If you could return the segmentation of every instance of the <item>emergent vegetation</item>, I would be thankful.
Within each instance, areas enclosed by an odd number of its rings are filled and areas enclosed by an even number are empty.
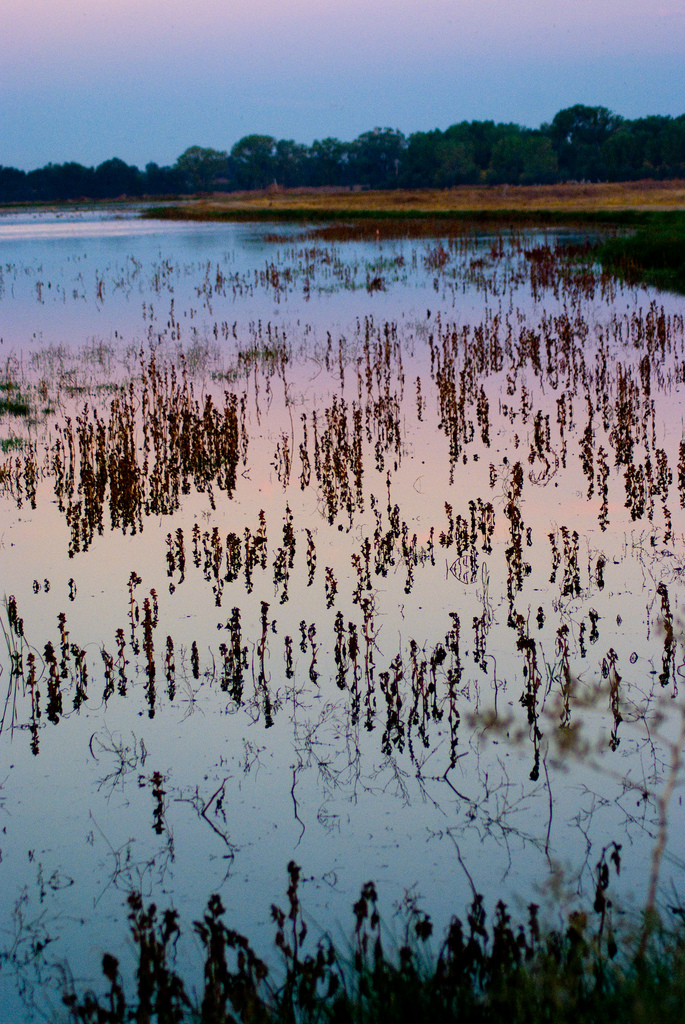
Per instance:
[[[664,289],[685,293],[685,223],[681,220],[665,226],[646,227],[627,237],[618,237],[607,240],[598,250],[598,255],[604,268],[621,276],[631,283],[642,282]]]

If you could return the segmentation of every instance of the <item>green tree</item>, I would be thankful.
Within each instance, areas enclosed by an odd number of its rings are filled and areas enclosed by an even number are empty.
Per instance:
[[[604,107],[590,107],[580,104],[558,111],[550,126],[543,125],[541,130],[548,136],[557,155],[559,168],[562,176],[578,180],[604,180],[607,176],[607,166],[603,151],[605,145],[612,134],[617,131],[622,122],[622,118]]]
[[[25,198],[50,200],[55,199],[68,199],[84,197],[91,197],[95,196],[94,170],[83,166],[75,162],[70,162],[59,165],[50,163],[43,168],[28,172],[26,179],[29,191]],[[123,189],[119,188],[117,192],[110,193],[110,195],[120,195]]]
[[[329,137],[322,140],[315,140],[309,150],[307,163],[308,167],[308,183],[317,186],[351,184],[349,165],[349,144],[344,143],[335,138]]]
[[[212,190],[218,178],[227,182],[228,156],[226,152],[198,146],[191,146],[178,157],[173,169],[190,192],[200,192]]]
[[[122,195],[134,196],[142,193],[142,177],[137,167],[128,165],[119,158],[113,158],[100,164],[95,170],[93,176],[93,196],[107,198]]]
[[[351,173],[355,183],[366,185],[372,188],[393,188],[398,186],[401,165],[406,147],[406,138],[398,129],[376,128],[359,136],[352,145],[350,153]]]
[[[681,177],[685,171],[685,117],[674,118],[662,116],[650,116],[632,121],[623,121],[603,146],[603,154],[608,170],[609,180],[627,180],[645,178]]]
[[[264,188],[276,181],[277,169],[277,143],[273,137],[264,135],[252,134],[241,138],[231,149],[230,158],[232,180],[238,189],[247,189]]]
[[[431,131],[412,133],[407,140],[406,148],[402,160],[401,184],[406,187],[422,187],[433,184],[440,162],[438,148],[443,139],[443,134],[438,128]]]
[[[274,160],[274,178],[277,183],[286,187],[291,187],[305,184],[307,176],[307,164],[309,151],[306,145],[296,143],[291,140],[281,140],[276,143],[276,150]]]
[[[549,139],[537,132],[518,128],[503,135],[493,146],[490,163],[485,179],[491,183],[536,184],[548,183],[556,180],[558,173],[557,157]]]
[[[499,139],[511,129],[512,125],[498,124],[490,120],[484,121],[461,122],[451,126],[444,133],[445,138],[462,145],[468,150],[480,176],[484,176],[490,166],[493,148]]]
[[[475,147],[469,139],[450,136],[446,134],[438,143],[436,147],[436,156],[437,166],[431,184],[437,187],[451,187],[456,185],[476,183],[480,176],[479,169],[475,161]]]
[[[184,186],[177,169],[169,167],[160,167],[154,162],[150,162],[145,166],[144,179],[144,192],[153,195],[173,194],[181,191]]]

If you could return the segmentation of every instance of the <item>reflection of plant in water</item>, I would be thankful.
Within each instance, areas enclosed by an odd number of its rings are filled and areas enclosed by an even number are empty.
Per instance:
[[[270,324],[198,326],[182,360],[177,347],[187,324],[170,308],[171,348],[151,333],[147,355],[130,354],[127,384],[87,381],[88,373],[111,373],[110,351],[96,347],[79,375],[59,364],[60,419],[49,441],[13,449],[0,463],[0,487],[17,502],[48,509],[51,488],[68,534],[74,576],[110,529],[131,537],[160,516],[162,544],[149,537],[150,562],[123,561],[128,577],[119,579],[120,616],[98,637],[85,636],[75,607],[68,621],[37,584],[30,615],[17,583],[28,632],[41,642],[31,649],[4,609],[9,685],[2,724],[24,727],[34,755],[43,730],[74,728],[104,702],[108,714],[178,715],[230,713],[232,728],[274,727],[269,738],[292,723],[296,757],[285,772],[298,822],[336,830],[343,818],[334,802],[380,791],[452,816],[448,836],[477,835],[508,850],[531,845],[551,859],[554,771],[582,772],[577,827],[594,843],[607,779],[622,790],[614,805],[629,834],[658,830],[659,795],[670,764],[652,717],[655,697],[639,689],[650,671],[673,707],[679,679],[680,635],[675,623],[682,560],[680,550],[683,446],[664,429],[673,388],[682,381],[683,320],[652,307],[593,326],[582,301],[604,287],[598,275],[566,272],[552,245],[534,246],[515,236],[482,244],[451,236],[434,243],[432,272],[445,295],[469,282],[495,296],[530,281],[539,297],[558,292],[561,312],[533,320],[497,302],[471,327],[434,313],[413,324],[360,319],[348,338],[303,333],[294,342]],[[374,267],[347,267],[331,247],[300,245],[287,266],[269,263],[249,280],[203,262],[198,294],[206,311],[230,290],[284,296],[289,289],[352,286],[414,272],[387,249]],[[183,799],[232,852],[229,778],[222,773],[198,786],[174,786],[169,771],[141,771],[147,830],[168,841],[156,861],[170,863],[174,802]],[[130,742],[98,735],[91,748],[115,763],[100,784],[113,792],[142,755]],[[620,594],[644,589],[648,621],[629,664],[627,642],[636,633]],[[117,840],[111,850],[123,886],[151,867]],[[625,770],[642,720],[650,729],[652,768]],[[522,754],[523,783],[494,741]],[[300,795],[305,780],[320,787],[315,815]],[[159,264],[154,287],[163,292],[178,270]],[[585,515],[596,518],[605,550],[595,551]],[[166,574],[170,594],[157,597],[154,558]],[[621,541],[614,532],[639,521],[648,528]],[[151,331],[159,326],[159,309],[144,312]],[[254,737],[243,764],[258,766]],[[446,567],[434,564],[436,530]],[[662,623],[659,642],[648,632],[655,616]],[[490,736],[494,742],[486,757],[477,740]],[[112,301],[109,277],[101,301]]]
[[[225,805],[227,778],[224,778],[213,792],[207,797],[200,793],[200,787],[196,786],[190,791],[181,790],[174,798],[176,802],[189,804],[195,810],[199,817],[206,822],[214,833],[220,838],[226,849],[223,855],[228,862],[227,875],[238,848],[231,840],[229,831]]]
[[[130,742],[125,742],[123,737],[117,733],[112,734],[106,727],[91,737],[89,747],[92,757],[97,762],[106,757],[114,761],[114,767],[98,780],[97,789],[106,791],[108,801],[116,789],[123,789],[128,776],[138,770],[139,766],[144,767],[148,754],[143,737],[139,741],[133,733]]]
[[[76,419],[76,430],[68,416],[51,449],[51,463],[54,473],[55,492],[72,534],[70,554],[89,549],[96,534],[103,532],[103,512],[108,497],[111,528],[133,533],[143,530],[143,516],[171,514],[179,508],[181,495],[188,493],[191,481],[199,491],[206,492],[214,505],[213,487],[231,494],[235,488],[237,465],[245,449],[245,438],[241,438],[237,396],[225,393],[223,406],[215,406],[210,395],[201,407],[184,370],[179,381],[175,367],[161,374],[153,357],[141,366],[142,390],[137,394],[133,386],[111,401],[108,420],[100,419],[95,409],[91,416],[88,404]],[[75,484],[81,500],[75,500]],[[138,456],[141,439],[143,459]]]
[[[34,755],[39,754],[39,738],[38,734],[41,716],[36,657],[25,638],[23,618],[19,615],[15,595],[3,598],[4,616],[0,614],[0,626],[2,630],[10,668],[7,691],[0,719],[0,735],[7,727],[12,734],[18,722],[18,709],[17,704],[20,693],[20,683],[25,695],[28,691],[30,702],[30,720],[31,750]]]

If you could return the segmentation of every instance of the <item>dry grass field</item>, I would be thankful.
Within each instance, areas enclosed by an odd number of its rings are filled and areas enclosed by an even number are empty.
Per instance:
[[[685,210],[685,180],[657,181],[646,180],[626,183],[572,183],[532,186],[461,186],[446,190],[427,189],[380,191],[337,188],[307,188],[285,189],[274,185],[266,190],[207,195],[180,202],[167,210],[178,217],[192,219],[248,218],[253,213],[259,220],[270,214],[301,216],[307,214],[322,216],[346,214],[350,216],[432,214],[508,211],[531,212],[549,211],[568,214],[632,210],[651,211]]]

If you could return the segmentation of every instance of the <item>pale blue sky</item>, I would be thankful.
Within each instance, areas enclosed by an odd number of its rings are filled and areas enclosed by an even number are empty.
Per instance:
[[[115,155],[143,167],[148,160],[169,164],[190,144],[227,149],[244,134],[258,132],[309,143],[328,134],[347,140],[378,124],[410,131],[446,126],[462,119],[490,118],[536,126],[572,103],[602,104],[630,118],[651,113],[685,113],[685,0],[534,0],[250,0],[20,0],[0,0],[0,164],[27,168],[73,159],[91,165]]]

